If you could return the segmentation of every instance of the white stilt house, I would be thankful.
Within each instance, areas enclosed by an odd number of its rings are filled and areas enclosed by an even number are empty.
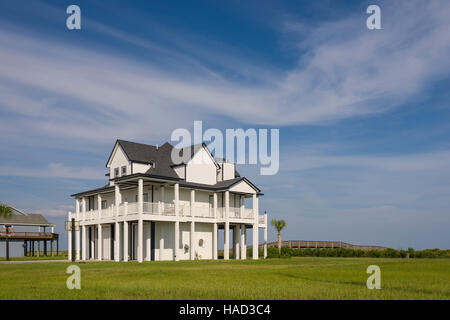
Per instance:
[[[246,259],[247,243],[247,230],[253,229],[252,248],[259,248],[259,228],[264,228],[264,257],[266,253],[267,233],[267,216],[258,213],[260,190],[245,177],[240,177],[235,169],[235,165],[223,159],[215,159],[204,144],[178,149],[167,143],[159,147],[118,140],[115,145],[107,163],[109,182],[106,186],[72,195],[76,202],[76,212],[67,214],[69,221],[75,220],[81,228],[68,231],[68,249],[70,258],[74,249],[76,260],[105,260],[124,261],[135,260],[139,261],[217,259],[219,246],[218,239],[219,231],[224,230],[224,259],[230,259],[230,240],[234,259]],[[187,160],[179,164],[173,164],[171,152],[188,153]],[[253,250],[253,259],[258,259],[258,250]],[[75,232],[74,243],[71,232]],[[246,207],[246,203],[251,204],[251,208]],[[230,229],[233,235],[230,239]]]

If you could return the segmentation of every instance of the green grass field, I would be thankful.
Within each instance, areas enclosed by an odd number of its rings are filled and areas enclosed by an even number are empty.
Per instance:
[[[61,263],[0,264],[0,299],[450,299],[450,259],[343,258],[292,258],[290,259],[279,259],[236,261],[198,261],[126,263],[104,262],[94,262],[77,264],[81,269],[81,290],[67,290],[65,281],[69,275],[65,273],[70,263]],[[381,290],[369,290],[366,286],[367,277],[366,268],[372,264],[378,265],[381,269]]]

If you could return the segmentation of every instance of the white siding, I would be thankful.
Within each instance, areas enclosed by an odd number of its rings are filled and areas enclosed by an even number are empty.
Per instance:
[[[223,180],[235,179],[235,165],[231,163],[224,163],[222,164],[223,168]]]
[[[130,163],[128,159],[119,144],[117,147],[113,153],[112,158],[109,165],[110,171],[110,179],[115,178],[114,171],[115,168],[119,168],[119,176],[121,176],[121,171],[123,166],[127,166],[127,174],[131,173]]]
[[[187,164],[186,167],[186,182],[194,182],[212,185],[216,183],[216,166],[213,160],[205,149],[201,148]]]
[[[140,173],[144,173],[148,171],[151,167],[152,166],[148,164],[144,164],[133,162],[132,168],[133,174]]]

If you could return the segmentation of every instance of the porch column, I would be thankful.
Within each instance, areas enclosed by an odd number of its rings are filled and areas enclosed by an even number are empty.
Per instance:
[[[98,219],[101,219],[102,213],[101,215],[102,211],[102,198],[101,194],[98,194],[97,197],[97,205],[98,215]]]
[[[195,190],[191,190],[190,195],[190,213],[192,221],[191,220],[190,229],[190,260],[194,260],[195,258],[195,223],[194,219],[195,195]]]
[[[90,241],[91,254],[89,258],[93,260],[95,259],[95,225],[94,225],[90,227],[90,231],[91,243]]]
[[[213,234],[213,259],[216,260],[218,259],[218,227],[217,223],[214,223]]]
[[[75,232],[69,230],[68,233],[68,259],[70,262],[72,255],[72,232]],[[68,214],[68,222],[70,225],[71,228],[72,222],[71,223],[72,215],[70,211]]]
[[[229,258],[229,191],[225,191],[225,220],[224,239],[224,260],[228,260]]]
[[[81,200],[82,206],[82,219],[83,221],[86,220],[86,197],[82,197],[82,202]]]
[[[195,258],[195,222],[196,221],[192,220],[190,226],[190,260],[194,260]]]
[[[267,257],[267,214],[268,213],[264,212],[264,248],[264,252],[263,256],[265,260]]]
[[[82,259],[83,261],[86,260],[86,253],[87,245],[86,247],[87,239],[86,227],[84,224],[82,227]],[[84,210],[84,207],[83,208]]]
[[[233,253],[234,251],[234,259],[240,259],[240,226],[239,224],[235,226],[233,232],[234,248]]]
[[[217,193],[214,193],[213,196],[213,215],[216,220],[218,218],[217,213]]]
[[[80,220],[80,199],[78,198],[76,198],[76,212],[75,210],[76,216],[76,220]]]
[[[142,178],[138,180],[138,236],[137,253],[138,262],[142,263],[143,259],[143,180]]]
[[[244,218],[244,209],[245,201],[245,197],[241,195],[239,198],[240,202],[240,218]]]
[[[129,237],[128,232],[128,228],[129,226],[128,221],[124,221],[123,224],[123,235],[124,239],[123,241],[124,245],[123,250],[123,259],[124,261],[128,261],[128,255],[129,257],[128,248],[128,239]]]
[[[244,224],[242,225],[241,226],[241,239],[240,243],[241,253],[241,259],[246,259],[246,225]]]
[[[120,196],[120,189],[118,185],[116,183],[115,188],[115,210],[114,215],[117,217],[119,214]]]
[[[78,262],[80,259],[80,233],[81,231],[79,227],[78,230],[75,230],[75,237],[76,237],[75,241],[76,259]]]
[[[174,260],[178,262],[179,256],[178,258],[179,242],[179,192],[179,185],[177,182],[174,186],[174,197],[175,215],[176,219],[175,224],[175,229],[174,250]]]
[[[97,237],[98,238],[97,241],[98,251],[97,258],[100,262],[103,258],[102,245],[103,244],[102,229],[102,225],[100,224],[98,224],[97,227],[98,228]]]
[[[258,236],[259,230],[258,222],[259,224],[258,218],[259,220],[258,205],[258,199],[256,194],[253,194],[253,213],[254,217],[253,230],[253,235],[252,254],[252,258],[254,259],[258,259],[258,252],[259,248],[258,243],[259,241]]]
[[[146,238],[146,254],[145,261],[151,261],[151,222],[149,221],[147,221],[146,226],[147,224],[146,232],[145,230]]]
[[[192,218],[194,217],[195,203],[195,190],[191,190],[190,195],[190,213]]]
[[[160,188],[160,199],[161,203],[160,208],[160,212],[158,213],[163,213],[164,211],[165,195],[165,188],[166,187],[162,186]]]
[[[115,228],[114,226],[115,231],[114,244],[114,260],[117,262],[121,261],[120,260],[120,224],[119,222],[115,222]]]

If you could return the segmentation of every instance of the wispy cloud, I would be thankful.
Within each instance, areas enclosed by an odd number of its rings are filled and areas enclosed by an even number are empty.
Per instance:
[[[373,155],[339,155],[321,154],[311,155],[309,151],[299,152],[294,151],[289,155],[287,155],[282,159],[281,170],[290,171],[298,171],[321,168],[332,167],[355,167],[379,169],[386,171],[404,172],[425,171],[448,171],[448,164],[450,160],[450,151],[440,151],[425,153],[420,153],[405,155],[379,156]]]
[[[40,168],[32,166],[28,167],[16,167],[10,164],[8,165],[3,165],[0,169],[0,176],[18,176],[40,178],[61,178],[97,180],[105,180],[104,173],[97,168],[78,167],[66,166],[60,163],[51,163],[46,167]]]
[[[24,128],[41,136],[57,136],[85,141],[108,141],[120,131],[128,137],[140,138],[164,132],[167,137],[167,128],[191,126],[192,120],[224,117],[246,123],[280,125],[317,123],[384,111],[412,97],[440,75],[449,75],[450,35],[446,32],[449,28],[450,5],[446,2],[420,2],[383,5],[383,31],[367,31],[360,15],[321,25],[311,30],[306,38],[299,37],[299,66],[287,71],[273,71],[270,78],[266,72],[260,81],[244,82],[213,72],[204,72],[212,68],[196,68],[189,56],[173,52],[172,56],[177,57],[178,64],[166,69],[149,61],[135,61],[132,57],[114,56],[108,51],[98,52],[88,49],[76,48],[65,43],[50,42],[30,36],[13,33],[0,32],[1,47],[0,58],[4,63],[0,71],[0,88],[5,93],[0,106],[10,114],[0,121],[6,135],[12,139]],[[145,40],[101,25],[96,25],[98,32],[155,51],[165,51]],[[264,68],[255,66],[250,72]],[[174,69],[181,70],[176,75]],[[277,79],[276,83],[267,79]]]

